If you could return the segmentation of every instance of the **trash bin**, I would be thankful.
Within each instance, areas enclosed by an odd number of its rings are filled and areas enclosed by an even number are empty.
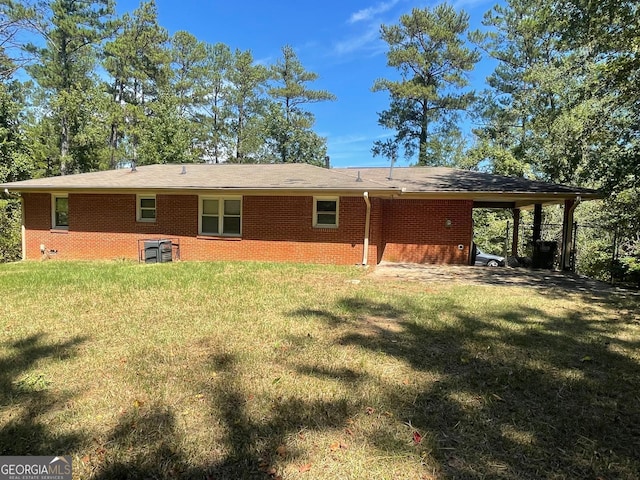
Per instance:
[[[554,241],[543,241],[539,240],[535,242],[532,259],[532,264],[533,268],[552,269],[553,270],[558,251],[558,242]]]

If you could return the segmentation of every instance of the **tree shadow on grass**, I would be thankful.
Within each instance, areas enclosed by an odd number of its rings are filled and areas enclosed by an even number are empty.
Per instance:
[[[215,446],[218,453],[212,454],[213,460],[208,464],[194,465],[184,452],[181,435],[176,429],[176,416],[172,409],[159,403],[134,409],[123,416],[104,442],[104,453],[99,450],[95,459],[96,473],[93,478],[102,480],[113,479],[185,478],[202,480],[243,479],[273,480],[277,475],[274,465],[278,459],[278,447],[286,443],[287,437],[300,431],[344,427],[348,418],[353,415],[356,407],[343,400],[331,401],[305,401],[298,398],[284,398],[276,396],[272,399],[269,411],[258,418],[250,413],[249,403],[251,399],[239,383],[239,362],[235,355],[228,353],[213,353],[210,358],[210,366],[216,374],[213,384],[201,385],[198,390],[204,392],[204,399],[211,414],[211,422],[222,426],[225,433],[221,444]],[[299,452],[287,448],[286,461],[297,461]],[[339,372],[348,377],[350,372]]]
[[[130,479],[175,478],[203,478],[203,471],[195,469],[189,465],[181,450],[179,437],[176,433],[176,419],[172,410],[160,404],[136,407],[124,414],[120,419],[117,426],[111,431],[106,442],[95,450],[91,457],[84,460],[92,463],[97,472],[92,478],[101,479]]]
[[[64,389],[64,378],[48,378],[42,373],[32,372],[36,363],[44,361],[61,361],[72,357],[76,348],[87,339],[83,337],[76,337],[61,343],[47,343],[43,334],[37,334],[18,341],[5,343],[4,348],[10,352],[7,356],[0,358],[0,404],[8,419],[0,428],[0,455],[45,455],[68,454],[76,449],[85,439],[81,433],[64,434],[52,431],[47,425],[39,420],[40,416],[55,409],[59,409],[73,397],[70,393],[59,390],[58,386]]]
[[[286,364],[293,372],[310,377],[333,380],[346,387],[380,392],[375,414],[362,416],[370,400],[354,395],[333,401],[282,394],[275,387],[267,398],[255,399],[243,378],[246,374],[244,358],[233,352],[218,352],[213,346],[208,360],[212,379],[194,386],[216,430],[212,455],[205,461],[189,458],[175,411],[160,402],[129,411],[108,436],[95,478],[274,479],[279,473],[278,446],[287,445],[286,464],[305,464],[306,450],[297,451],[291,439],[301,432],[344,431],[353,419],[371,424],[363,443],[373,446],[371,459],[390,456],[416,459],[416,477],[421,472],[419,449],[429,450],[432,464],[446,478],[633,478],[640,465],[636,456],[640,418],[637,408],[637,393],[640,381],[635,360],[593,339],[610,331],[582,311],[565,311],[555,315],[530,307],[513,308],[482,317],[471,314],[465,306],[449,300],[428,311],[412,298],[398,297],[391,304],[346,296],[327,309],[300,309],[290,314],[327,322],[337,349],[349,349],[339,358],[347,358],[355,346],[368,351],[387,354],[411,367],[420,378],[406,385],[390,382],[387,376],[365,374],[338,360],[318,365],[302,355]],[[398,429],[388,427],[395,422],[401,426],[409,425],[423,436],[419,446],[398,436]],[[428,321],[440,311],[450,317],[450,322]],[[312,340],[304,336],[290,343],[304,345]]]
[[[288,436],[307,430],[319,430],[345,427],[347,420],[360,407],[341,399],[333,401],[315,400],[308,401],[293,397],[274,396],[271,400],[270,413],[259,418],[250,414],[247,404],[250,400],[237,382],[236,362],[226,362],[223,374],[215,387],[210,389],[212,409],[220,413],[220,419],[227,429],[226,442],[227,454],[223,460],[211,466],[207,473],[213,478],[255,479],[272,478],[277,475],[273,466],[277,455],[278,447],[285,444]],[[351,372],[345,370],[338,372],[313,372],[318,375],[334,374],[351,378]],[[298,458],[299,452],[288,449],[286,455],[288,462],[295,462]]]
[[[640,389],[640,375],[637,361],[610,346],[612,342],[598,341],[598,334],[607,339],[606,332],[615,328],[615,321],[603,329],[601,322],[580,311],[568,311],[555,315],[527,307],[498,312],[491,318],[480,318],[454,302],[444,312],[453,319],[449,324],[415,321],[433,315],[408,298],[399,301],[399,307],[355,298],[345,298],[337,301],[335,310],[314,314],[316,318],[325,318],[329,326],[338,327],[334,311],[346,311],[342,324],[346,327],[336,344],[387,353],[405,362],[418,372],[433,372],[439,379],[417,387],[417,392],[404,391],[393,384],[379,386],[384,393],[386,406],[397,418],[409,423],[424,436],[435,440],[438,450],[432,454],[447,478],[635,478],[640,470],[640,412],[637,393]],[[397,453],[416,453],[404,444],[385,440],[381,431],[377,443],[382,450],[396,444]],[[392,329],[379,322],[373,330],[365,320],[387,313],[395,325]]]

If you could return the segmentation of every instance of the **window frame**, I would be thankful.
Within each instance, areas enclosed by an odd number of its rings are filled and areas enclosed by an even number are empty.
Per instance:
[[[69,197],[68,193],[55,193],[51,195],[52,208],[51,206],[51,221],[52,229],[59,230],[69,230]],[[56,208],[58,199],[67,199],[67,209],[66,213],[67,217],[67,224],[58,224],[57,219],[57,212]]]
[[[313,228],[322,228],[335,229],[339,227],[339,217],[340,201],[340,197],[336,196],[313,196]],[[335,224],[326,224],[318,223],[318,201],[331,201],[335,202],[336,206],[335,213]],[[327,215],[327,212],[319,212],[322,213]],[[335,212],[328,212],[330,215]]]
[[[199,196],[198,209],[198,234],[202,236],[217,237],[227,237],[238,238],[242,236],[243,196],[225,196],[204,195]],[[203,205],[205,200],[218,200],[218,210],[217,214],[218,220],[218,233],[203,232],[202,220],[204,215],[203,210]],[[224,221],[225,217],[230,218],[240,218],[239,233],[224,233]],[[225,201],[234,200],[240,202],[240,213],[237,215],[225,215],[224,211]],[[215,215],[209,214],[209,216],[217,216]]]
[[[157,199],[155,194],[137,194],[136,197],[136,222],[155,223],[157,220]],[[143,208],[141,204],[143,199],[144,201],[150,199],[154,199],[154,208],[152,209],[147,207]],[[154,218],[147,218],[142,216],[143,210],[154,210]]]

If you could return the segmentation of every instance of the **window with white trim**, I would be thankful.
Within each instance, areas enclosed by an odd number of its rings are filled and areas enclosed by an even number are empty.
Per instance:
[[[314,197],[313,226],[319,228],[338,228],[339,212],[339,197]]]
[[[222,236],[241,236],[241,227],[242,197],[200,197],[199,208],[199,234],[203,235]]]
[[[137,195],[137,222],[156,222],[156,195]]]
[[[64,194],[57,195],[52,195],[52,227],[55,229],[68,229],[68,195]]]

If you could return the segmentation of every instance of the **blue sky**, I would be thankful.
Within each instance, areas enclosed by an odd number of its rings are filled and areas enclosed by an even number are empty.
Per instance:
[[[310,2],[305,0],[235,0],[156,0],[160,24],[172,34],[179,30],[189,31],[200,40],[210,43],[223,42],[233,49],[251,50],[256,61],[270,65],[280,57],[282,46],[291,44],[305,68],[319,74],[321,78],[310,87],[329,90],[338,97],[337,101],[315,104],[308,107],[316,116],[315,132],[327,139],[328,152],[332,165],[338,167],[387,165],[389,160],[371,155],[371,148],[374,141],[392,134],[377,125],[377,113],[388,107],[388,97],[384,92],[372,93],[371,87],[377,78],[394,76],[395,70],[386,66],[386,45],[379,37],[380,24],[397,24],[400,16],[414,8],[432,7],[438,3],[411,0],[327,0]],[[483,14],[495,4],[497,0],[460,0],[452,4],[470,14],[471,29],[480,27]],[[493,70],[493,63],[484,58],[470,77],[471,85],[478,90],[483,88],[485,78]],[[140,1],[117,0],[117,10],[119,14],[136,9]]]

